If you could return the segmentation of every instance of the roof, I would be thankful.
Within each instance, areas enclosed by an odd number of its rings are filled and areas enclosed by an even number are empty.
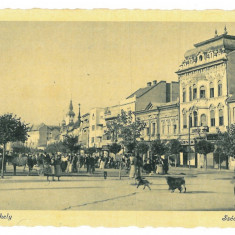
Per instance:
[[[172,106],[177,106],[179,105],[179,101],[177,101],[179,100],[175,101],[163,103],[149,102],[149,104],[145,107],[147,108],[134,112],[137,113],[141,113],[147,111],[159,109],[169,108],[167,107]]]
[[[218,36],[195,44],[194,45],[195,48],[191,49],[187,51],[186,52],[184,56],[185,56],[185,58],[197,55],[200,52],[205,51],[216,50],[220,48],[223,48],[229,50],[235,50],[235,36],[223,34],[223,35]]]
[[[44,123],[43,123],[36,125],[32,125],[30,129],[30,131],[38,131],[41,127],[46,126]]]
[[[140,88],[136,91],[126,98],[127,99],[131,98],[135,96],[137,97],[135,98],[139,98],[140,97],[149,91],[153,88],[157,86],[158,84],[162,82],[162,81],[154,85],[145,87],[144,88]]]

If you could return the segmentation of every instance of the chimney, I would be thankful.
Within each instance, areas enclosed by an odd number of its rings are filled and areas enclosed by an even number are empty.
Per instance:
[[[147,85],[149,87],[151,87],[151,82],[148,82]]]
[[[153,85],[156,85],[157,84],[157,80],[154,80],[153,83]]]

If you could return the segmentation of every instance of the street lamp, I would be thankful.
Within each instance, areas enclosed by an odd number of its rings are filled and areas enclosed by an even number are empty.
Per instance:
[[[193,113],[189,112],[189,125],[188,140],[188,154],[189,168],[191,167],[190,164],[190,155],[191,149],[190,145],[191,139],[190,140],[191,135],[190,137],[190,132],[192,124],[192,114]]]

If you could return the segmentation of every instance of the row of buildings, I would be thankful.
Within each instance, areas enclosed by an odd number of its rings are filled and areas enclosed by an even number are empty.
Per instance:
[[[184,146],[190,146],[194,150],[195,141],[199,138],[203,137],[210,141],[215,141],[217,130],[226,131],[227,127],[235,122],[235,36],[228,35],[225,27],[224,33],[220,35],[215,34],[215,36],[207,40],[194,44],[194,48],[185,52],[184,59],[176,72],[178,76],[178,81],[169,82],[163,81],[156,81],[148,82],[146,87],[139,89],[115,106],[100,108],[94,108],[84,115],[80,116],[80,105],[77,119],[73,110],[72,100],[70,103],[69,110],[60,128],[59,139],[68,134],[79,135],[79,144],[88,147],[92,147],[103,148],[111,143],[110,137],[105,134],[106,122],[115,118],[120,114],[121,110],[134,112],[136,117],[144,121],[146,126],[142,133],[141,139],[147,141],[152,141],[156,139],[168,140],[173,139],[179,139]],[[180,158],[180,165],[192,165],[199,167],[203,165],[203,161],[193,150],[190,155],[181,153]],[[208,164],[213,164],[213,154],[208,155]],[[235,163],[230,159],[230,166]]]

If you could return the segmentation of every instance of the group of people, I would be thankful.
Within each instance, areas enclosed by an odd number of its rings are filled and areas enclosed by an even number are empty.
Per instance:
[[[163,174],[167,174],[169,168],[167,158],[163,158],[155,156],[151,158],[145,158],[145,160],[140,156],[133,153],[115,156],[109,155],[99,154],[101,155],[93,154],[83,154],[83,155],[75,153],[61,154],[63,153],[49,153],[43,152],[33,154],[29,153],[25,154],[16,154],[17,164],[19,166],[28,166],[29,170],[29,174],[33,169],[35,165],[39,168],[38,173],[47,176],[48,181],[50,176],[54,182],[56,176],[59,182],[62,173],[78,173],[82,167],[86,168],[87,173],[94,174],[96,168],[105,169],[126,169],[127,172],[129,172],[129,177],[132,178],[137,176],[141,176],[142,172],[150,173],[153,172],[157,172],[158,168],[162,167],[163,171]]]

